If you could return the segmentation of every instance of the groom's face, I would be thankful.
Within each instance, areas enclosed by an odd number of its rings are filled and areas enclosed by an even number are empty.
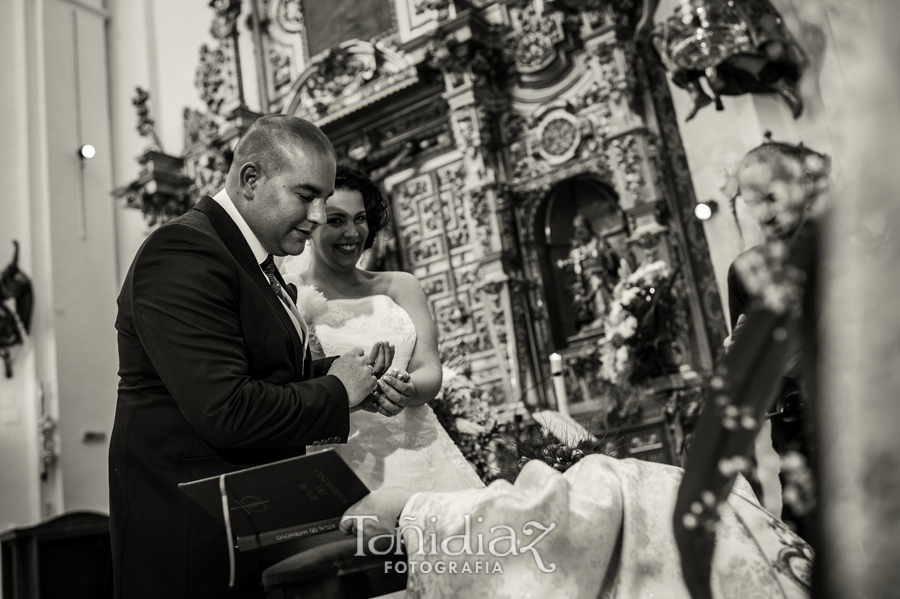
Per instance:
[[[255,188],[250,217],[246,220],[268,253],[279,256],[300,254],[315,228],[325,223],[325,200],[334,193],[335,161],[331,156],[300,145],[286,149],[278,165],[262,165]]]

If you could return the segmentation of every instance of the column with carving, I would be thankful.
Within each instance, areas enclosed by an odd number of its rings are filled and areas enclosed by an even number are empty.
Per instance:
[[[486,23],[476,14],[452,21],[451,28],[439,30],[429,49],[430,64],[443,74],[445,85],[444,97],[449,105],[451,125],[456,145],[463,155],[466,175],[463,189],[461,193],[472,235],[474,259],[478,262],[481,282],[478,293],[488,316],[488,328],[502,364],[504,391],[509,401],[517,401],[521,398],[524,376],[517,346],[514,303],[510,291],[509,259],[516,251],[511,206],[500,199],[491,117],[504,103],[502,91],[496,87],[503,79],[503,57],[497,40]]]
[[[274,113],[282,110],[292,90],[292,85],[300,74],[309,64],[308,38],[302,4],[301,0],[252,0],[253,18],[252,27],[260,92],[260,105],[264,112]]]
[[[212,48],[204,43],[200,49],[200,64],[197,70],[195,84],[199,89],[203,100],[211,113],[224,115],[245,104],[244,98],[238,41],[237,20],[241,11],[241,0],[211,0],[210,5],[215,14],[210,30],[211,35],[217,40],[218,45]]]
[[[212,48],[205,44],[201,46],[199,60],[195,78],[195,85],[207,109],[206,113],[185,107],[183,124],[186,173],[194,180],[191,190],[191,197],[195,200],[206,195],[213,195],[224,187],[225,177],[230,166],[234,146],[240,137],[260,115],[250,110],[245,103],[238,43],[237,20],[241,13],[241,0],[211,0],[209,5],[215,11],[210,32],[218,42],[218,46]]]
[[[712,364],[702,316],[693,294],[687,292],[693,273],[691,266],[676,248],[684,246],[676,240],[683,235],[679,215],[672,213],[672,207],[685,204],[675,198],[666,183],[655,112],[647,108],[653,104],[640,94],[646,94],[646,78],[643,74],[643,62],[632,42],[603,37],[587,41],[586,48],[591,54],[591,61],[600,82],[608,82],[596,93],[602,97],[603,111],[591,113],[605,143],[607,157],[615,176],[615,186],[631,230],[629,245],[639,265],[661,260],[667,263],[675,274],[672,280],[672,292],[679,298],[678,323],[674,328],[680,332],[673,348],[672,359],[677,363],[691,362],[704,369]],[[690,312],[694,312],[693,327],[689,327]]]
[[[665,212],[672,231],[672,241],[677,237],[680,242],[676,247],[681,250],[676,258],[682,270],[681,282],[691,331],[693,336],[694,362],[700,370],[710,370],[722,351],[721,343],[727,333],[721,298],[716,282],[705,233],[701,222],[694,217],[694,208],[697,202],[664,68],[656,55],[649,52],[635,57],[642,68],[642,80],[646,82],[642,100],[647,107],[648,125],[651,132],[650,152],[659,187],[664,193],[660,207]]]
[[[622,208],[628,218],[631,235],[630,243],[634,246],[639,263],[661,259],[671,262],[666,242],[667,229],[661,207],[665,202],[652,158],[653,138],[642,115],[634,109],[638,83],[634,68],[635,60],[634,46],[631,42],[619,40],[610,32],[605,35],[587,39],[585,45],[590,56],[589,62],[595,77],[593,85],[577,98],[581,116],[588,118],[593,124],[597,136],[605,148],[608,163],[614,175],[613,182]]]

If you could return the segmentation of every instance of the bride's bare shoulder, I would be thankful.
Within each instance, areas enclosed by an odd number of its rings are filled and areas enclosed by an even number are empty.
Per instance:
[[[411,273],[400,271],[377,272],[379,279],[377,285],[383,293],[390,296],[396,300],[395,295],[402,295],[417,291],[421,294],[421,286],[418,279]]]

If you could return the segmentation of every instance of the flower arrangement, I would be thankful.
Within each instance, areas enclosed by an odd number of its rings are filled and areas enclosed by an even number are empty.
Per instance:
[[[430,404],[442,426],[485,483],[495,479],[499,474],[497,468],[493,467],[493,447],[502,430],[496,410],[489,404],[486,392],[475,385],[464,370],[458,371],[444,365],[442,387],[436,398]]]
[[[636,386],[650,378],[665,373],[665,346],[672,342],[677,331],[676,300],[672,292],[672,271],[664,261],[656,261],[641,266],[616,285],[605,325],[605,336],[601,342],[600,355],[600,378],[613,385]]]
[[[530,461],[535,459],[540,460],[560,472],[564,472],[576,464],[587,455],[594,454],[601,454],[617,457],[613,443],[601,442],[592,436],[584,437],[577,440],[563,441],[545,427],[536,425],[530,428],[517,437],[515,444],[518,456],[518,468],[519,472]]]

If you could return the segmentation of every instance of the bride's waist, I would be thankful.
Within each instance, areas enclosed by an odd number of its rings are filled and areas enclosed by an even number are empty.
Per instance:
[[[417,425],[433,414],[432,409],[426,404],[412,406],[408,406],[397,415],[389,418],[380,414],[364,411],[359,411],[355,412],[350,415],[350,422],[351,430],[356,426],[382,426],[390,428],[401,426]]]

